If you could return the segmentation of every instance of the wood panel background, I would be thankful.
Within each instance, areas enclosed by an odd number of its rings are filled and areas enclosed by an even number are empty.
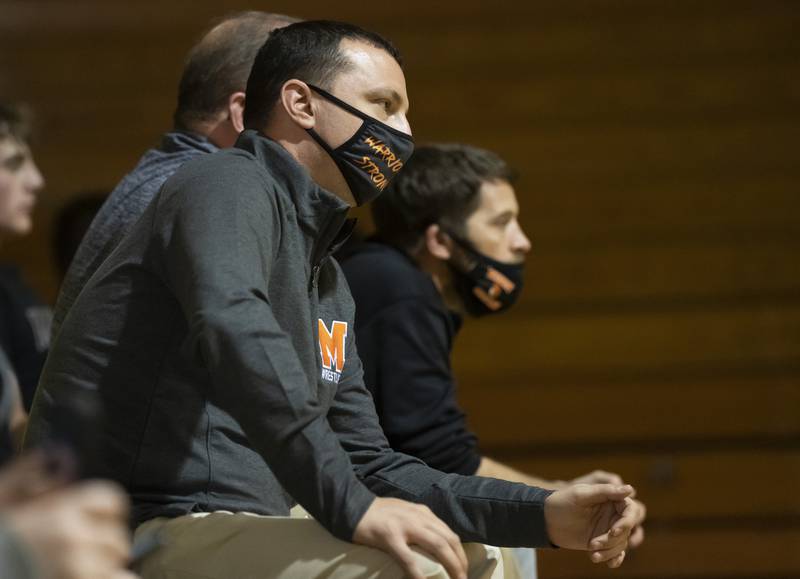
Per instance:
[[[462,399],[487,453],[547,476],[570,477],[599,466],[623,473],[650,506],[648,541],[615,575],[626,578],[800,578],[800,170],[800,3],[790,0],[483,2],[476,0],[401,3],[213,1],[161,2],[0,0],[0,96],[30,102],[40,114],[41,134],[35,152],[48,182],[38,213],[35,235],[2,247],[2,259],[20,262],[29,280],[50,300],[58,286],[50,259],[49,228],[56,210],[80,190],[112,187],[169,125],[182,58],[211,18],[235,9],[252,8],[354,21],[390,36],[405,54],[414,132],[420,141],[464,141],[496,150],[519,169],[523,224],[535,243],[522,302],[511,314],[468,324],[458,342],[456,360]],[[542,553],[541,577],[562,579],[613,576],[572,552]]]

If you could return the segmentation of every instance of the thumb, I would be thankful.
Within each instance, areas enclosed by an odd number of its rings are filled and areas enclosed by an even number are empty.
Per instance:
[[[590,485],[576,485],[574,488],[576,495],[576,502],[581,506],[589,506],[611,501],[620,501],[630,496],[634,493],[634,488],[630,485],[598,484]]]

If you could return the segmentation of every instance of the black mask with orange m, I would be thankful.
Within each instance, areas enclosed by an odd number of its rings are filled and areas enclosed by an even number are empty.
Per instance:
[[[509,308],[517,301],[523,285],[524,271],[523,263],[514,264],[498,261],[476,250],[472,244],[458,237],[447,233],[456,245],[454,256],[447,262],[451,269],[454,286],[468,314],[477,317],[501,312]]]

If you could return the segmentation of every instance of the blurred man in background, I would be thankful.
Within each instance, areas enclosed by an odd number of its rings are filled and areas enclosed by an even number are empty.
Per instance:
[[[89,278],[114,249],[133,223],[139,218],[168,177],[187,161],[232,145],[243,128],[243,116],[246,83],[255,55],[272,30],[296,21],[294,17],[255,11],[251,11],[229,16],[213,26],[189,52],[178,88],[178,101],[174,116],[173,130],[163,135],[160,146],[146,152],[132,172],[123,178],[104,203],[78,248],[62,284],[54,313],[52,334],[56,335],[72,305]]]
[[[20,383],[29,400],[33,393],[47,349],[49,337],[49,309],[41,305],[21,280],[15,269],[6,267],[0,270],[0,576],[16,579],[128,579],[134,576],[124,569],[129,557],[130,540],[127,529],[127,498],[116,485],[100,481],[71,484],[68,472],[54,470],[54,463],[40,451],[21,458],[14,458],[25,427],[26,418],[21,401]],[[32,215],[38,191],[43,187],[44,181],[34,162],[29,145],[29,123],[24,108],[0,104],[0,239],[29,234],[32,228]]]
[[[16,267],[9,265],[0,265],[0,347],[5,351],[20,387],[24,407],[29,408],[48,351],[50,336],[51,310],[39,300],[32,290],[26,285]],[[33,227],[32,215],[39,191],[44,187],[44,180],[34,161],[29,145],[31,126],[30,116],[26,108],[0,103],[0,244],[6,239],[23,236],[30,233]]]

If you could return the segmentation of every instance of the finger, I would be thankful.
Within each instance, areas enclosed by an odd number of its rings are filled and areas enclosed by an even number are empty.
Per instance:
[[[625,559],[626,551],[622,551],[619,555],[612,560],[607,562],[607,566],[612,569],[620,567]]]
[[[91,556],[92,560],[98,563],[103,563],[103,569],[120,569],[128,562],[130,555],[130,540],[127,533],[121,525],[98,525],[93,521],[87,521],[76,532],[76,538],[79,542],[79,549]]]
[[[633,531],[629,539],[629,547],[634,549],[638,547],[643,543],[645,535],[645,531],[641,525],[638,525]]]
[[[620,514],[618,520],[614,522],[609,533],[613,538],[625,534],[630,534],[632,531],[639,523],[638,516],[639,512],[635,505],[628,499],[626,503],[622,505],[616,504],[615,506]]]
[[[7,504],[24,500],[41,495],[64,484],[65,480],[61,477],[50,475],[47,458],[42,451],[33,451],[22,456],[13,461],[10,465],[3,469],[0,475],[0,504]]]
[[[624,484],[623,480],[618,474],[605,471],[601,470],[598,470],[593,473],[595,482],[600,483],[605,483],[620,486]]]
[[[600,563],[610,561],[617,557],[620,553],[625,552],[627,545],[623,543],[606,550],[599,550],[591,552],[590,558],[593,563]]]
[[[447,540],[448,543],[459,559],[462,567],[466,571],[468,564],[467,557],[460,539],[447,525],[432,513],[431,512],[431,517],[427,520],[427,524],[430,525],[431,529],[438,533]]]
[[[450,548],[459,560],[460,567],[466,572],[468,564],[466,553],[459,537],[454,533],[444,524],[444,528],[438,527],[430,527],[430,530],[439,534],[448,544]]]
[[[611,501],[621,501],[628,497],[633,491],[632,485],[621,485],[601,484],[589,485],[581,484],[573,487],[575,494],[576,502],[581,506],[590,506]]]
[[[75,499],[81,506],[84,511],[92,515],[105,518],[122,519],[127,516],[129,507],[128,500],[116,485],[103,481],[89,481],[76,486],[72,490],[75,494]]]
[[[641,524],[646,517],[646,507],[641,502],[629,497],[629,498],[615,505],[617,511],[620,515],[628,509],[630,509],[630,513],[635,519],[637,524]]]
[[[609,531],[592,539],[589,545],[589,550],[596,551],[606,550],[627,544],[628,540],[628,535],[625,534],[612,536]]]
[[[120,564],[129,562],[131,551],[131,537],[126,528],[120,524],[106,525],[102,527],[98,527],[97,532],[105,534],[107,547],[111,556]]]
[[[634,504],[638,507],[638,518],[639,516],[638,523],[640,524],[646,519],[647,513],[647,509],[645,505],[641,502],[637,500],[633,500]]]
[[[401,540],[395,540],[387,544],[387,551],[398,563],[403,570],[406,576],[410,579],[425,579],[424,575],[417,564],[415,555],[405,542]]]
[[[467,563],[460,558],[455,550],[447,539],[438,533],[427,530],[420,530],[410,536],[411,542],[422,549],[443,566],[451,578],[466,578]]]

